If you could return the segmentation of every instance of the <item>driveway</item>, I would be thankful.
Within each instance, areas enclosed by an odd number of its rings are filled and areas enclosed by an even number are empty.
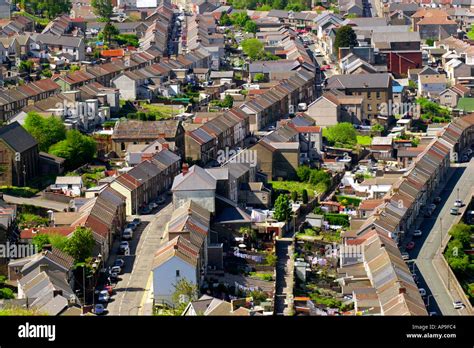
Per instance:
[[[142,222],[135,233],[134,238],[130,244],[131,248],[131,256],[118,256],[124,258],[126,265],[124,273],[120,277],[119,281],[114,288],[115,292],[111,299],[113,299],[108,305],[109,315],[137,315],[142,313],[144,304],[151,287],[151,273],[154,254],[162,243],[166,242],[165,230],[167,222],[170,220],[173,209],[171,203],[169,203],[159,210],[155,215],[141,216]],[[114,255],[116,255],[118,245],[114,245]],[[113,263],[115,257],[111,256],[108,262]]]
[[[416,247],[410,252],[410,256],[414,259],[414,264],[409,267],[415,269],[420,278],[420,287],[424,287],[427,291],[430,302],[428,308],[429,311],[433,311],[440,312],[444,315],[464,315],[468,314],[465,309],[459,310],[453,309],[452,301],[461,299],[453,288],[448,290],[441,279],[438,271],[442,275],[443,279],[447,279],[447,274],[433,264],[436,254],[440,247],[441,240],[446,241],[447,234],[452,225],[459,220],[459,216],[450,215],[450,210],[453,206],[454,202],[457,198],[459,188],[459,197],[465,204],[470,202],[472,192],[471,189],[474,185],[474,160],[469,161],[471,162],[458,165],[450,170],[454,171],[440,194],[441,202],[434,212],[433,217],[429,218],[420,219],[420,225],[419,229],[423,231],[423,236],[418,239],[413,239],[416,243]],[[466,208],[465,205],[461,210],[462,214]],[[440,217],[442,221],[440,224]]]

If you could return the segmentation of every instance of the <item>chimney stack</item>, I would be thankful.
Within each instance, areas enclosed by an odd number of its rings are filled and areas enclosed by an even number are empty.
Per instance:
[[[187,174],[189,170],[189,167],[187,163],[183,163],[182,168],[182,170],[183,176]]]

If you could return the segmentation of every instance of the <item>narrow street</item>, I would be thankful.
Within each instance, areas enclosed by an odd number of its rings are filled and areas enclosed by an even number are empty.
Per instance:
[[[7,203],[21,205],[30,205],[40,207],[47,209],[56,210],[54,211],[62,212],[70,206],[68,204],[44,199],[38,196],[37,197],[25,198],[12,196],[3,194],[3,198]]]
[[[276,254],[277,258],[276,273],[275,296],[274,307],[274,315],[282,315],[286,314],[285,308],[287,308],[286,303],[287,295],[290,290],[292,292],[293,283],[291,277],[289,277],[289,273],[291,273],[291,266],[290,251],[292,244],[292,240],[287,238],[276,241]]]
[[[450,210],[453,206],[454,202],[458,197],[458,188],[459,190],[459,197],[465,204],[470,201],[472,192],[471,189],[474,185],[474,158],[468,163],[464,163],[450,169],[454,171],[440,194],[442,203],[436,208],[434,215],[430,218],[420,219],[420,224],[419,228],[424,233],[421,239],[414,240],[416,244],[416,248],[409,253],[414,260],[417,275],[420,275],[420,287],[424,287],[428,293],[429,303],[428,310],[433,311],[440,312],[444,315],[459,315],[468,314],[466,309],[454,309],[452,302],[461,299],[452,286],[449,291],[442,281],[438,272],[442,274],[443,280],[447,278],[443,271],[434,265],[436,254],[440,247],[441,241],[445,241],[449,230],[453,224],[459,220],[460,216],[451,215]],[[466,209],[463,206],[461,213]],[[442,219],[442,225],[441,227],[440,218]]]
[[[126,263],[125,272],[120,275],[120,279],[114,289],[114,294],[107,307],[110,315],[134,315],[143,314],[143,304],[150,291],[151,283],[150,279],[153,260],[155,253],[160,245],[166,241],[165,230],[167,222],[170,220],[173,209],[171,202],[158,211],[155,215],[152,215],[150,221],[144,221],[146,217],[142,217],[142,224],[138,227],[134,238],[130,244],[131,250],[131,256],[110,256],[109,263],[113,263],[116,257],[120,257],[124,259]],[[114,254],[116,254],[118,247],[118,241],[114,247]]]

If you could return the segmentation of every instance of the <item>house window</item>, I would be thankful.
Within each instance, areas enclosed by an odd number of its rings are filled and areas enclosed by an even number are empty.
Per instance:
[[[180,270],[176,270],[176,277],[180,277]]]
[[[376,98],[379,99],[381,98],[381,96],[380,92],[377,91],[376,94]]]

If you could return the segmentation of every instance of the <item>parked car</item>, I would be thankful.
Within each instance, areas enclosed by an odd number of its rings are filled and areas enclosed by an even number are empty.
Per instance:
[[[463,205],[463,204],[462,200],[458,199],[456,199],[454,203],[454,207],[462,207]]]
[[[410,258],[409,254],[406,252],[402,252],[401,255],[403,260],[409,260]]]
[[[158,208],[158,204],[154,202],[151,202],[149,205],[150,210],[154,210],[154,209]]]
[[[104,286],[103,291],[107,291],[110,297],[111,295],[112,297],[113,291],[113,287],[109,285],[105,285],[107,286]]]
[[[122,234],[122,239],[125,240],[131,240],[133,237],[133,233],[132,229],[127,228],[127,229],[124,230]]]
[[[151,212],[151,210],[149,206],[148,205],[142,209],[142,213],[145,214],[150,214]]]
[[[155,201],[160,205],[166,204],[165,203],[166,201],[164,197],[160,197]]]
[[[126,250],[129,250],[129,243],[126,241],[122,241],[119,246],[119,252],[124,253],[125,253]]]
[[[433,202],[436,204],[442,203],[440,202],[442,201],[441,197],[438,196],[434,198]]]
[[[418,229],[419,230],[415,230],[413,234],[414,237],[418,237],[422,236],[422,231]]]
[[[456,300],[458,301],[454,301],[453,304],[454,309],[460,309],[464,308],[464,303],[462,301]]]
[[[407,251],[408,250],[412,250],[415,246],[415,242],[414,241],[410,241],[406,246]]]
[[[113,266],[118,266],[122,268],[124,267],[125,263],[125,261],[123,259],[119,258],[115,260]]]
[[[458,215],[459,213],[459,209],[456,207],[452,208],[451,207],[450,214],[453,215]]]
[[[100,291],[98,299],[99,302],[104,303],[108,302],[110,298],[110,295],[109,295],[107,290],[104,290]]]
[[[438,316],[438,313],[435,311],[431,311],[433,312],[429,312],[429,316]]]
[[[93,314],[100,315],[105,314],[106,310],[107,311],[103,304],[96,304],[93,311],[95,313]]]
[[[132,222],[131,222],[127,224],[125,228],[125,229],[129,229],[133,231],[134,230],[135,230],[137,226]]]
[[[427,294],[425,289],[423,288],[419,288],[419,292],[422,297],[426,296],[426,294]]]
[[[137,228],[141,223],[141,219],[139,218],[134,218],[132,222],[133,223],[134,223]]]
[[[111,266],[110,273],[115,273],[120,274],[122,270],[120,266],[113,266],[112,268]]]
[[[429,205],[428,208],[430,211],[434,211],[436,208],[436,204],[433,203]]]

